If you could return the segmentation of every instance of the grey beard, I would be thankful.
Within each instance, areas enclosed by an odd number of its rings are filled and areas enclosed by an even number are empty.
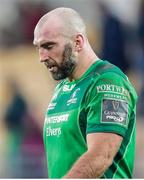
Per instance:
[[[70,60],[64,63],[63,64],[61,67],[58,67],[58,72],[52,74],[53,78],[56,80],[61,80],[66,78],[70,76],[75,68],[76,66],[76,62],[72,59],[68,59]]]
[[[72,48],[70,44],[69,43],[65,45],[65,48],[63,54],[63,61],[59,67],[58,65],[58,71],[54,73],[52,73],[53,78],[56,80],[61,80],[66,78],[70,76],[75,68],[76,67],[76,63],[75,58],[72,53]]]

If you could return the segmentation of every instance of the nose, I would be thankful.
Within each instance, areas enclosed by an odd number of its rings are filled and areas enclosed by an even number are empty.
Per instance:
[[[40,62],[45,62],[49,57],[48,58],[48,53],[46,49],[42,48],[39,49],[39,54]]]

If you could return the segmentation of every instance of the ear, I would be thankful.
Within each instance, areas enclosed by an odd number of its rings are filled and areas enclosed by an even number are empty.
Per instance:
[[[80,33],[78,33],[75,38],[75,51],[79,52],[83,49],[84,45],[84,35]]]

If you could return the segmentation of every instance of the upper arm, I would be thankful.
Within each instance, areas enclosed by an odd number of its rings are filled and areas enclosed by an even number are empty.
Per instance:
[[[129,115],[129,109],[131,105],[128,94],[126,93],[122,95],[119,95],[119,93],[122,88],[127,92],[126,88],[125,87],[124,82],[121,77],[118,83],[118,79],[110,77],[109,78],[107,74],[100,77],[99,81],[92,87],[94,88],[89,91],[90,95],[88,101],[87,109],[88,113],[87,118],[87,139],[88,151],[93,157],[98,158],[98,157],[102,160],[107,161],[109,166],[119,149],[128,127]],[[116,90],[114,89],[119,87],[119,91]],[[108,89],[103,89],[106,87]]]
[[[100,172],[99,175],[100,176],[110,167],[113,162],[114,158],[116,155],[119,149],[123,138],[120,135],[112,133],[93,133],[87,135],[87,143],[88,149],[87,153],[89,154],[90,160],[89,165],[90,163],[93,170],[94,174],[97,172]]]
[[[100,132],[111,133],[117,134],[123,137],[125,136],[128,128],[131,117],[132,112],[134,111],[134,107],[133,105],[135,102],[134,98],[134,94],[135,93],[131,92],[131,87],[126,80],[125,80],[118,75],[113,73],[105,73],[104,75],[100,76],[99,80],[93,84],[92,88],[91,88],[87,94],[86,98],[87,124],[87,134],[92,133],[96,133]],[[112,77],[115,75],[115,78]]]
[[[92,133],[87,135],[87,139],[88,151],[94,153],[95,156],[105,156],[113,159],[117,152],[121,144],[123,138],[120,135],[112,133]]]
[[[87,124],[86,128],[87,138],[87,142],[88,150],[87,152],[90,157],[92,163],[91,167],[101,167],[101,171],[100,175],[106,171],[111,164],[115,161],[114,157],[118,158],[120,154],[119,152],[121,144],[123,139],[126,135],[129,129],[129,125],[133,120],[131,117],[132,113],[134,112],[135,96],[134,92],[132,90],[132,86],[129,85],[128,82],[118,75],[114,73],[106,73],[101,75],[99,79],[92,85],[87,94],[86,98]]]

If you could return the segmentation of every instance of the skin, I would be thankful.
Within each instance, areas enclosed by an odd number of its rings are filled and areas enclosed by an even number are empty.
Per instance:
[[[91,47],[88,41],[85,30],[85,26],[81,18],[74,10],[67,8],[58,8],[52,11],[51,11],[41,18],[38,23],[35,29],[34,34],[34,45],[38,48],[40,60],[40,62],[44,63],[52,75],[55,80],[59,80],[64,78],[68,78],[70,82],[80,78],[86,71],[91,65],[99,59],[94,52]],[[63,178],[97,178],[102,176],[106,170],[111,165],[116,154],[120,146],[122,141],[122,137],[116,134],[112,133],[93,133],[87,135],[87,144],[88,148],[87,152],[82,155],[75,163],[68,173]]]
[[[87,135],[87,139],[88,151],[81,156],[73,166],[72,168],[64,178],[100,178],[112,163],[113,161],[113,159],[117,152],[120,146],[122,139],[122,137],[116,134],[110,133],[93,133]]]

